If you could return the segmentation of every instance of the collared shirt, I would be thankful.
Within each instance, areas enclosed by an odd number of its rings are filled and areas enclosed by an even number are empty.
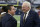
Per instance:
[[[30,10],[25,13],[27,13],[25,19],[26,19],[28,15]],[[25,14],[24,13],[24,15],[25,15]]]

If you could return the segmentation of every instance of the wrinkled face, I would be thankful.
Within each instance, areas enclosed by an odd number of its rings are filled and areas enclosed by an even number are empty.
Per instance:
[[[11,6],[11,10],[9,11],[11,15],[14,15],[16,10],[15,11],[15,7],[13,6]]]
[[[23,4],[22,5],[22,11],[25,12],[26,12],[30,9],[26,3],[25,3]]]

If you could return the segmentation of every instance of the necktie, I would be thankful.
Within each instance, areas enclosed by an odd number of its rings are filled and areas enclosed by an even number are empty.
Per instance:
[[[26,19],[25,20],[26,14],[24,14],[23,20],[23,24],[24,24]]]

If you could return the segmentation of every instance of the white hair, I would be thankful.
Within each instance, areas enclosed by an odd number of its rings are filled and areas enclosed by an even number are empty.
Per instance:
[[[30,9],[31,9],[31,3],[27,1],[23,2],[24,5],[25,2]]]

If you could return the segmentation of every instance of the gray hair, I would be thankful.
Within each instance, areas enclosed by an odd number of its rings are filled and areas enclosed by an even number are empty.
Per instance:
[[[25,2],[30,9],[31,9],[31,3],[27,1],[23,2],[24,5]]]

